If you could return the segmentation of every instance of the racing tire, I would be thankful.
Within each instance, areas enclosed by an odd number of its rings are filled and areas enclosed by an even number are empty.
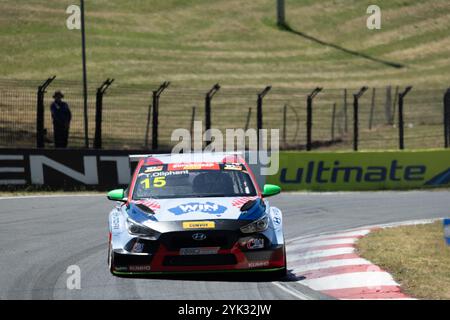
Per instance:
[[[272,277],[278,280],[280,280],[286,277],[287,275],[287,268],[285,267],[279,270],[274,271],[272,275]]]
[[[287,269],[287,262],[286,251],[284,248],[284,267],[281,269],[271,272],[271,278],[273,278],[275,280],[281,280],[287,277],[288,274]]]
[[[114,275],[113,268],[114,264],[114,260],[112,248],[112,244],[110,243],[109,242],[108,255],[108,267],[110,272]]]

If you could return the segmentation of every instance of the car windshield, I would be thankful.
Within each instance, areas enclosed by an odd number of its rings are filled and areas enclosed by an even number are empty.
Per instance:
[[[181,164],[183,163],[175,163],[173,164],[164,164],[158,165],[142,166],[137,177],[133,193],[133,200],[152,198],[160,199],[169,198],[204,197],[222,197],[245,196],[256,196],[256,191],[251,179],[244,166],[240,164],[198,163]]]

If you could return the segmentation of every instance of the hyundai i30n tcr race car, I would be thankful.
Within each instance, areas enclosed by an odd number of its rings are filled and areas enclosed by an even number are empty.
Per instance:
[[[162,155],[147,155],[139,156],[139,161],[127,190],[119,189],[108,192],[108,198],[119,202],[109,215],[109,249],[108,260],[110,271],[115,275],[242,271],[271,271],[270,275],[283,276],[286,272],[286,257],[283,233],[282,213],[279,209],[270,205],[266,198],[279,193],[280,187],[273,185],[264,185],[263,191],[259,187],[253,174],[243,157],[237,154],[210,153],[202,155],[201,161],[193,160],[192,154]]]

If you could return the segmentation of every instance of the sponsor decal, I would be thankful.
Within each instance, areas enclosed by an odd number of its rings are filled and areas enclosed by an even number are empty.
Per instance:
[[[118,266],[114,267],[114,270],[120,272],[124,272],[128,271],[128,267],[124,266]]]
[[[217,163],[204,162],[201,162],[197,163],[172,163],[168,165],[168,171],[187,170],[219,170],[220,168],[219,164]]]
[[[247,202],[253,200],[257,199],[256,195],[251,197],[240,197],[232,201],[232,205],[239,208]]]
[[[252,262],[249,262],[248,265],[249,268],[254,268],[265,267],[269,265],[269,261],[256,261]]]
[[[446,244],[450,246],[450,218],[448,218],[443,220],[444,228],[444,236],[446,243]]]
[[[140,272],[149,271],[151,270],[151,266],[143,265],[132,265],[128,267],[128,268],[130,272]]]
[[[111,223],[111,227],[113,232],[115,233],[119,231],[120,231],[120,218],[118,213],[116,212],[112,214]]]
[[[262,238],[251,238],[246,244],[247,249],[251,250],[264,248],[264,239]]]
[[[226,207],[212,202],[201,203],[197,202],[191,202],[186,204],[182,204],[176,207],[169,209],[168,210],[176,215],[180,215],[188,213],[197,212],[213,214],[220,215],[224,213],[227,209]]]
[[[155,172],[151,173],[151,177],[159,177],[164,176],[164,177],[168,176],[179,175],[188,175],[189,173],[189,171],[187,170],[182,170],[178,171],[167,171]]]
[[[196,221],[192,222],[183,222],[182,225],[184,229],[214,229],[215,227],[215,222],[213,221]]]
[[[281,223],[281,217],[277,216],[276,215],[273,219],[275,225],[280,225]]]
[[[275,226],[277,226],[281,225],[282,221],[282,218],[280,210],[279,210],[275,208],[274,207],[272,211],[273,213],[273,219],[272,219],[274,223]]]
[[[144,244],[139,242],[136,242],[133,246],[132,248],[132,252],[135,253],[142,253],[144,248]]]
[[[141,204],[146,206],[152,209],[152,210],[159,209],[160,209],[160,205],[157,201],[153,200],[137,200],[132,202],[136,204]]]
[[[203,233],[196,233],[192,235],[192,237],[194,240],[201,241],[206,239],[206,235]]]
[[[217,254],[220,248],[221,247],[200,247],[196,248],[181,248],[179,252],[180,255],[200,255]]]
[[[146,167],[144,172],[146,173],[150,173],[154,172],[161,171],[163,170],[163,166],[149,166],[151,167]]]
[[[241,171],[243,170],[243,166],[240,164],[228,164],[228,163],[224,165],[224,170],[234,170]]]

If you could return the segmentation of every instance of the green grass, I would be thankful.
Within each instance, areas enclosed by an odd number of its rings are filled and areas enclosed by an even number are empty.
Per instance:
[[[301,121],[297,123],[291,107],[288,116],[287,144],[304,144],[304,108],[306,91],[319,85],[327,88],[349,88],[349,114],[351,118],[351,93],[363,85],[374,87],[415,85],[415,89],[440,88],[437,92],[418,93],[409,101],[417,101],[424,95],[424,101],[415,103],[408,117],[415,127],[409,131],[424,138],[405,142],[408,147],[440,147],[442,90],[448,85],[450,78],[450,5],[448,1],[390,0],[373,1],[351,0],[286,0],[287,18],[291,31],[276,27],[274,0],[243,1],[239,0],[86,0],[88,77],[90,89],[94,90],[105,78],[115,78],[116,82],[105,101],[114,112],[106,116],[105,141],[116,142],[131,132],[141,139],[122,146],[142,148],[146,114],[150,100],[148,93],[159,82],[170,80],[174,91],[189,87],[198,89],[193,99],[178,99],[167,97],[161,116],[164,124],[161,129],[161,144],[169,144],[170,134],[175,127],[189,127],[191,106],[203,106],[203,94],[217,81],[224,87],[214,102],[213,124],[220,128],[243,127],[243,116],[251,106],[255,115],[255,93],[270,83],[274,88],[291,88],[283,94],[272,91],[265,102],[265,127],[281,128],[281,108],[285,103],[296,109]],[[66,8],[75,2],[70,0],[2,0],[0,6],[0,54],[1,78],[41,81],[54,74],[61,80],[81,81],[80,31],[66,29]],[[377,99],[376,123],[372,130],[367,129],[367,119],[363,114],[361,138],[375,148],[396,147],[396,130],[385,126],[382,107],[384,96],[378,90]],[[338,113],[343,109],[341,94],[338,90],[317,97],[314,139],[330,140],[331,103],[337,102]],[[14,105],[15,100],[0,97],[1,105],[11,109],[11,119],[20,118],[15,128],[23,130],[17,145],[34,144],[34,136],[26,131],[34,132],[34,118],[24,119],[22,113],[34,107],[35,99],[33,86],[21,109]],[[56,81],[49,91],[62,87],[75,113],[71,140],[74,145],[82,145],[81,99],[79,89]],[[369,4],[378,4],[382,10],[382,30],[366,29],[366,10]],[[245,100],[221,93],[236,88],[248,88]],[[118,132],[112,124],[129,116],[127,127],[134,125],[135,129]],[[140,92],[114,92],[114,86],[139,85]],[[366,116],[370,100],[368,92],[362,101]],[[350,148],[348,134],[343,143],[332,148]],[[94,119],[94,97],[91,93],[90,119]],[[423,116],[433,118],[421,127],[417,124]],[[401,64],[404,68],[395,68],[379,61]],[[203,119],[202,109],[198,108],[197,119]],[[51,131],[51,124],[48,116],[46,126]],[[93,136],[93,120],[88,131]],[[376,144],[371,142],[372,137],[379,137]]]
[[[384,229],[373,232],[359,241],[357,245],[360,255],[391,273],[395,279],[401,284],[402,291],[411,296],[422,299],[450,299],[450,247],[445,245],[442,221],[430,224],[406,226]]]
[[[450,25],[450,4],[446,1],[391,0],[375,1],[382,8],[382,30],[368,30],[365,25],[367,16],[366,9],[374,1],[336,0],[312,1],[286,0],[287,18],[291,28],[326,42],[381,59],[403,64],[406,68],[396,69],[322,45],[276,27],[274,0],[245,1],[231,0],[172,0],[139,1],[98,0],[86,1],[88,62],[89,78],[94,83],[111,76],[125,83],[152,83],[156,81],[171,80],[193,86],[207,86],[216,81],[232,86],[251,85],[260,86],[270,83],[275,85],[309,87],[318,83],[327,87],[359,86],[363,83],[370,85],[401,84],[423,84],[444,87],[449,83],[450,36],[448,32]],[[3,0],[0,6],[0,28],[2,77],[12,78],[41,79],[48,75],[56,74],[65,79],[81,79],[80,58],[80,36],[78,31],[70,31],[65,26],[67,15],[64,10],[74,1]]]

